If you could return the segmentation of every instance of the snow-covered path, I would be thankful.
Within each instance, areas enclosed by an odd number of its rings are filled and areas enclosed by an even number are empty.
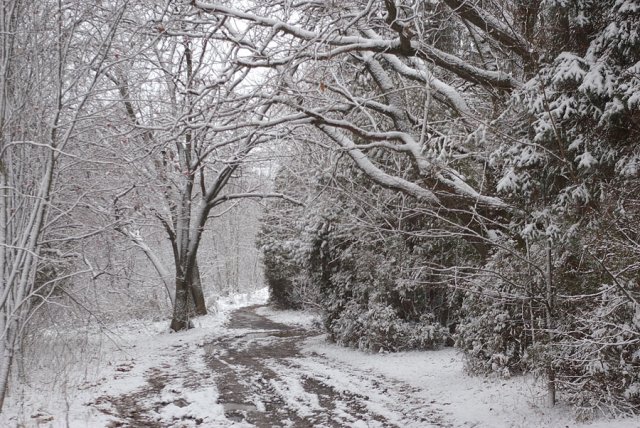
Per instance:
[[[416,427],[449,426],[441,414],[416,394],[417,390],[402,382],[385,378],[372,371],[345,366],[316,353],[302,354],[299,349],[306,339],[320,332],[275,323],[256,313],[256,306],[237,310],[233,315],[230,324],[237,333],[216,340],[205,347],[207,363],[215,374],[220,394],[218,400],[224,407],[226,417],[232,421],[249,423],[261,427],[283,426],[310,427],[324,426],[331,427],[383,427],[412,426]]]
[[[173,363],[159,358],[159,364],[148,368],[144,371],[145,382],[135,390],[119,394],[104,394],[90,404],[112,418],[111,426],[148,427],[185,426],[330,427],[428,427],[451,426],[440,412],[418,395],[419,390],[397,380],[388,379],[373,371],[348,366],[313,352],[303,354],[300,350],[306,339],[318,335],[318,331],[276,323],[256,313],[257,306],[235,310],[229,322],[227,334],[201,345],[205,354],[197,353],[186,343],[173,345]],[[204,395],[210,392],[211,407],[222,406],[223,414],[212,420],[211,408],[202,405]],[[124,364],[115,368],[124,375],[132,369],[131,365]]]

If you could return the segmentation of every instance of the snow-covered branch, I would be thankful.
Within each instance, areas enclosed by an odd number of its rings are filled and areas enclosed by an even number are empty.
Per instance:
[[[248,192],[246,193],[232,193],[223,195],[218,197],[211,201],[209,205],[213,207],[217,206],[229,201],[241,199],[281,199],[291,203],[295,205],[304,206],[304,202],[302,202],[290,196],[283,193],[260,193]]]

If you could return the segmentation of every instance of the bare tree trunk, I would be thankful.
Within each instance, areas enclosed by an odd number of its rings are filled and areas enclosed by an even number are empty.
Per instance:
[[[199,265],[196,259],[193,270],[193,280],[190,288],[191,288],[192,299],[195,307],[195,315],[198,316],[207,314],[207,310],[202,285],[200,272]]]
[[[546,272],[546,303],[545,307],[547,328],[548,332],[548,345],[552,347],[554,338],[553,327],[553,311],[554,301],[552,265],[552,253],[551,242],[548,242],[547,247]],[[553,362],[550,358],[546,366],[547,377],[547,401],[550,406],[554,406],[556,403],[556,389],[555,370],[553,366]]]
[[[171,330],[176,331],[181,331],[190,328],[190,323],[191,315],[190,306],[192,306],[193,299],[191,297],[190,287],[188,285],[184,277],[176,276],[176,285],[175,302],[172,320],[170,326]]]
[[[182,276],[176,276],[176,291],[173,318],[170,327],[174,331],[184,330],[192,327],[191,320],[194,317],[207,314],[206,304],[202,287],[200,272],[197,260],[193,262],[193,267],[185,266],[182,270],[186,274]]]
[[[191,327],[191,319],[198,316],[207,314],[207,310],[201,283],[199,268],[196,262],[190,274],[182,277],[176,276],[176,292],[173,316],[170,328],[175,331],[185,330]]]
[[[3,407],[8,387],[8,381],[14,353],[13,349],[15,341],[15,336],[8,331],[4,338],[0,342],[0,355],[3,357],[0,361],[0,411]]]
[[[152,264],[160,277],[165,288],[172,305],[173,307],[175,304],[175,297],[171,290],[172,288],[169,279],[171,275],[164,266],[162,262],[159,258],[143,240],[140,236],[134,232],[126,231],[127,234],[134,244],[136,246],[141,249]]]

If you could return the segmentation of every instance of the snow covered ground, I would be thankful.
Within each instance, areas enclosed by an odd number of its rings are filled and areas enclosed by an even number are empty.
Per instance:
[[[51,373],[52,364],[41,364],[41,372],[30,377],[32,384],[13,389],[0,420],[0,426],[53,427],[98,427],[121,426],[124,414],[128,420],[144,421],[149,416],[157,426],[189,427],[253,426],[235,418],[229,418],[229,407],[219,403],[225,392],[220,390],[206,353],[213,342],[246,346],[258,342],[272,346],[278,338],[225,327],[233,309],[266,302],[266,289],[250,295],[241,295],[219,300],[217,313],[198,319],[194,329],[180,333],[168,333],[166,321],[145,325],[130,324],[111,329],[111,340],[85,343],[81,359],[63,361],[51,354],[59,373]],[[302,417],[322,412],[323,395],[311,393],[303,388],[305,380],[322,381],[322,389],[336,391],[357,401],[358,412],[372,412],[381,417],[358,420],[345,413],[342,420],[346,426],[384,426],[386,422],[400,426],[509,427],[615,427],[628,428],[640,426],[640,418],[582,424],[574,421],[568,409],[561,407],[550,409],[543,404],[543,392],[541,386],[526,378],[494,379],[464,375],[462,357],[452,349],[429,352],[412,352],[393,354],[367,354],[327,344],[323,335],[308,334],[300,344],[301,350],[298,357],[281,360],[271,358],[261,362],[264,368],[278,374],[278,378],[258,379],[278,394]],[[289,311],[276,311],[262,306],[254,312],[277,323],[291,325],[298,329],[317,327],[317,317]],[[425,413],[420,408],[428,409],[428,414],[438,416],[428,424],[412,423],[404,416]],[[225,349],[219,349],[217,363],[225,364],[233,359]],[[256,402],[255,410],[264,412],[264,404]]]
[[[45,355],[32,370],[40,369],[41,373],[31,374],[30,378],[37,380],[29,385],[22,384],[11,389],[0,418],[0,427],[100,427],[115,426],[112,422],[114,418],[100,409],[109,403],[95,403],[103,395],[113,396],[130,393],[144,385],[149,371],[162,371],[178,379],[187,369],[191,371],[206,370],[203,360],[203,342],[225,331],[224,325],[231,311],[240,307],[265,303],[268,297],[267,288],[248,294],[241,294],[218,300],[216,311],[195,321],[195,328],[184,332],[173,333],[168,330],[169,320],[164,320],[148,324],[130,323],[119,326],[109,326],[106,339],[97,331],[92,334],[99,339],[79,350],[81,356],[73,355],[74,350],[64,349],[59,353],[69,355]],[[162,407],[160,414],[166,426],[170,426],[182,417],[192,415],[206,415],[205,426],[219,426],[218,421],[225,421],[222,407],[216,404],[217,390],[213,380],[192,391],[167,384],[154,401],[170,403]],[[189,419],[184,420],[178,426],[188,426]],[[64,333],[56,332],[59,341]],[[179,407],[185,402],[191,403],[187,406]]]

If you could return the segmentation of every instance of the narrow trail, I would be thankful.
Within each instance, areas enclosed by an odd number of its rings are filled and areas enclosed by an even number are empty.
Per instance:
[[[424,399],[415,388],[400,382],[385,378],[378,373],[347,366],[315,353],[303,353],[300,349],[305,339],[316,336],[321,332],[276,323],[256,313],[257,306],[236,310],[232,315],[224,334],[204,343],[204,355],[200,352],[199,359],[204,358],[206,373],[194,369],[193,356],[185,349],[179,370],[166,364],[145,370],[145,384],[131,393],[99,397],[94,404],[104,412],[117,418],[112,426],[141,427],[167,427],[157,416],[164,406],[184,406],[190,404],[182,395],[171,395],[172,384],[175,391],[210,387],[214,385],[218,392],[217,403],[212,404],[222,405],[229,426],[288,427],[449,427],[444,414]],[[187,420],[176,420],[172,426],[180,427],[201,425],[206,415],[201,418],[191,417]]]

